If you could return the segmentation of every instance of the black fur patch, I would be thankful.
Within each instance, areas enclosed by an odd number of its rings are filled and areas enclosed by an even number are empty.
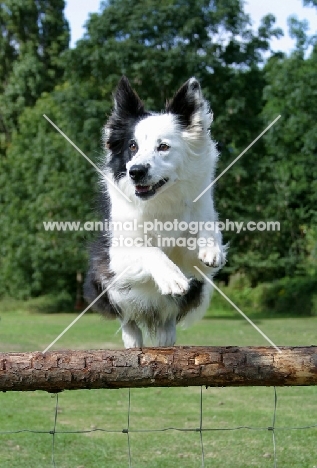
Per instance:
[[[90,261],[89,270],[86,277],[84,285],[84,297],[88,304],[94,301],[102,292],[102,279],[105,281],[110,282],[115,275],[109,270],[109,255],[108,250],[110,243],[110,239],[102,234],[97,240],[90,245]],[[120,314],[120,310],[116,308],[110,303],[108,294],[106,291],[92,307],[92,309],[97,311],[109,318],[115,319]]]
[[[110,118],[107,126],[109,131],[109,135],[107,145],[111,152],[111,157],[108,166],[111,170],[114,176],[115,180],[118,180],[126,175],[126,164],[132,159],[132,153],[129,147],[130,142],[134,136],[134,130],[137,123],[141,120],[152,115],[144,110],[144,105],[139,97],[131,87],[129,82],[125,76],[121,78],[114,96],[116,106]]]
[[[196,81],[192,81],[188,80],[176,93],[172,99],[167,103],[166,108],[166,112],[171,113],[177,115],[179,121],[182,127],[185,128],[189,127],[191,125],[193,114],[199,109],[199,104],[196,99],[195,92],[200,89],[200,84]]]
[[[189,311],[199,306],[201,302],[203,290],[204,282],[200,281],[196,279],[192,279],[190,283],[190,287],[188,291],[185,295],[178,298],[178,303],[180,310],[177,316],[177,323],[186,316]]]

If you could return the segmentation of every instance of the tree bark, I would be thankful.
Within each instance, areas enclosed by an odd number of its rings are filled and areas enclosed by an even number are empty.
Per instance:
[[[0,391],[23,391],[44,390],[50,392],[58,392],[64,390],[103,388],[146,387],[210,386],[304,386],[317,384],[317,346],[309,347],[281,347],[281,353],[270,347],[198,347],[138,348],[125,350],[55,351],[44,353],[39,352],[23,353],[0,353]]]

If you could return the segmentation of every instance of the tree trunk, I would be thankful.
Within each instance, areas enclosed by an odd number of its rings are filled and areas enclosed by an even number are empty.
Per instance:
[[[200,386],[300,386],[317,384],[317,347],[281,347],[282,354],[270,347],[186,347],[127,349],[129,350],[52,351],[44,354],[40,352],[22,353],[0,353],[0,391],[23,391],[44,390],[50,392],[58,392],[64,390],[103,388]]]

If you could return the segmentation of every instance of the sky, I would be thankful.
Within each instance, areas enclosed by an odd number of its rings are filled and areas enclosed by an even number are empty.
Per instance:
[[[284,32],[284,37],[278,40],[273,38],[271,46],[274,51],[279,50],[289,53],[294,47],[294,41],[288,35],[287,18],[291,15],[296,15],[300,20],[307,19],[310,25],[310,29],[309,33],[313,33],[317,32],[317,8],[303,7],[303,0],[245,0],[245,12],[250,15],[255,29],[259,24],[261,18],[270,12],[275,15],[277,20],[276,25],[282,28]],[[69,22],[71,30],[71,47],[74,47],[76,41],[82,37],[85,30],[84,25],[89,16],[89,13],[98,12],[101,0],[66,0],[66,4],[65,15]]]

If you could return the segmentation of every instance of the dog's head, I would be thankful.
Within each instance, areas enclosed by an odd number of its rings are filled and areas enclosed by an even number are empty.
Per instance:
[[[183,85],[166,105],[165,113],[157,114],[147,112],[140,98],[131,87],[127,78],[123,77],[120,81],[114,96],[114,110],[105,128],[105,140],[108,154],[107,161],[107,170],[121,187],[138,198],[146,201],[166,189],[177,181],[186,180],[193,175],[193,168],[198,165],[205,166],[206,161],[196,159],[200,156],[210,158],[210,147],[209,128],[212,118],[206,102],[203,98],[199,83],[195,78],[191,78]]]

